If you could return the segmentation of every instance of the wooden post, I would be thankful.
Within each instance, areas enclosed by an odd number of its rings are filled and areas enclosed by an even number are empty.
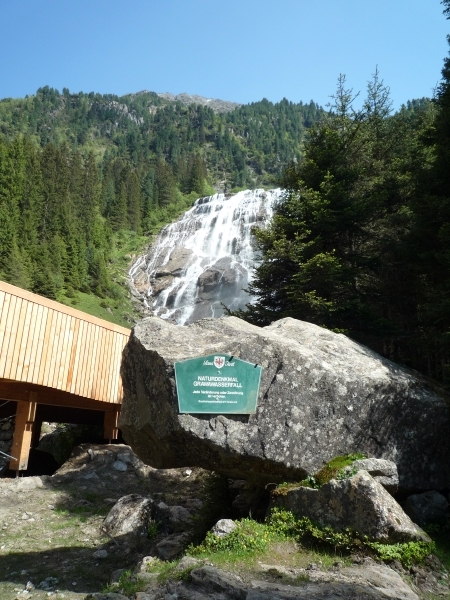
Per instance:
[[[32,435],[33,426],[35,418],[37,401],[38,396],[37,392],[30,392],[29,397],[29,401],[17,401],[15,428],[11,453],[16,460],[11,459],[9,466],[11,470],[19,471],[27,469]]]
[[[109,440],[110,444],[113,439],[114,440],[118,439],[118,420],[120,412],[120,406],[116,410],[110,411],[104,413],[104,438]]]
[[[35,420],[33,427],[32,437],[31,442],[31,448],[37,448],[38,444],[39,444],[42,427],[43,422],[40,420]]]

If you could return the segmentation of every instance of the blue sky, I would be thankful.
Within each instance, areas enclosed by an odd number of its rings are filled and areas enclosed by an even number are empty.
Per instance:
[[[178,93],[184,92],[245,103],[266,98],[275,102],[285,97],[293,101],[315,101],[325,106],[334,91],[338,74],[345,73],[350,87],[363,91],[377,65],[385,82],[390,88],[395,107],[409,99],[432,95],[434,86],[439,82],[443,60],[448,51],[446,36],[450,31],[450,22],[444,19],[440,0],[258,0],[0,0],[0,97],[22,97],[45,85],[62,90],[123,94],[143,90]]]

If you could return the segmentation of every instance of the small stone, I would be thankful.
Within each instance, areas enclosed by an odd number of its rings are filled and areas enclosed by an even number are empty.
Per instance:
[[[192,473],[192,470],[190,469],[186,469],[183,473],[183,474],[185,477],[189,477]]]
[[[172,523],[175,525],[182,523],[188,523],[192,520],[192,516],[189,510],[181,506],[171,506],[169,510],[171,524]]]
[[[134,539],[141,538],[146,535],[151,517],[153,501],[149,498],[145,498],[136,494],[130,494],[119,499],[117,503],[112,508],[103,522],[102,528],[110,535],[114,537],[123,536]]]
[[[158,558],[153,556],[146,556],[139,562],[136,568],[136,572],[139,573],[144,573],[148,572],[148,568],[158,562]]]
[[[186,556],[184,556],[176,567],[175,566],[174,572],[179,573],[187,570],[188,569],[192,569],[201,565],[202,563],[201,561],[192,557]]]
[[[158,543],[156,547],[157,552],[160,557],[164,560],[172,560],[176,558],[182,552],[186,545],[187,539],[184,534],[171,534]]]
[[[211,528],[211,532],[215,535],[219,537],[224,537],[232,532],[236,528],[236,524],[233,520],[229,519],[221,519]]]
[[[72,586],[77,586],[77,582],[75,581],[73,581],[72,584]]]
[[[100,549],[93,553],[93,557],[97,559],[103,559],[107,557],[108,556],[108,552],[106,550],[102,549]]]
[[[26,590],[31,591],[35,589],[35,585],[30,581],[28,581],[25,587]]]
[[[127,569],[120,568],[122,569],[117,569],[112,572],[110,580],[110,584],[118,584],[119,581],[122,575],[125,571]]]
[[[119,460],[117,460],[112,464],[112,468],[113,468],[118,471],[123,472],[127,471],[128,468],[126,463],[123,462]]]
[[[117,455],[117,461],[120,461],[126,464],[130,464],[131,465],[138,460],[136,456],[134,455],[135,454],[122,452]]]

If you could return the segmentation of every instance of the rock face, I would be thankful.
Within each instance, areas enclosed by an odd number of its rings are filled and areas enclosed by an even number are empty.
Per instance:
[[[400,489],[413,491],[450,488],[450,437],[449,403],[416,374],[403,369],[343,335],[333,333],[311,324],[287,318],[264,328],[258,328],[234,317],[203,320],[181,328],[152,316],[137,324],[123,353],[122,371],[124,398],[119,425],[127,442],[144,462],[158,468],[198,466],[217,471],[235,479],[252,479],[269,482],[303,479],[307,474],[313,473],[334,456],[355,452],[390,460],[397,463]],[[227,353],[263,367],[256,415],[179,414],[174,375],[174,362],[213,353]]]
[[[271,501],[271,508],[276,507],[288,510],[298,517],[307,517],[313,521],[330,526],[339,531],[350,528],[373,541],[388,543],[415,541],[429,541],[428,537],[419,527],[415,525],[389,493],[365,471],[360,471],[353,477],[339,481],[333,480],[318,489],[300,487],[288,490],[285,494],[274,495]]]
[[[192,570],[189,578],[167,581],[162,587],[154,588],[147,593],[136,593],[136,600],[182,599],[203,600],[336,600],[418,600],[418,596],[412,591],[396,572],[384,565],[378,565],[370,562],[362,566],[347,567],[336,573],[285,568],[269,565],[260,565],[260,573],[261,579],[245,580],[239,576],[208,565],[201,566]]]

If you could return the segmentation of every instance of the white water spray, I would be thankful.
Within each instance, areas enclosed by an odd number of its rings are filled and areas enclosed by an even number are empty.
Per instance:
[[[157,316],[174,319],[178,324],[184,324],[206,317],[220,317],[223,313],[222,303],[234,310],[244,307],[252,298],[244,291],[251,279],[258,260],[251,231],[253,227],[264,227],[272,216],[274,204],[282,194],[280,189],[265,191],[260,189],[243,191],[231,196],[220,194],[198,199],[192,208],[174,223],[164,228],[150,254],[139,258],[132,267],[129,274],[133,282],[144,270],[147,275],[148,287],[145,302]]]

